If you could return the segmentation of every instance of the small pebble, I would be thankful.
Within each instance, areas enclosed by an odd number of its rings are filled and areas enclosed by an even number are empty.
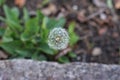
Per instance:
[[[75,4],[72,8],[74,9],[72,10],[78,10],[78,6],[76,5]]]
[[[101,15],[100,13],[100,17],[102,20],[106,20],[107,18],[106,14],[102,13]]]
[[[92,54],[94,56],[99,56],[102,52],[101,48],[97,47],[93,49]]]

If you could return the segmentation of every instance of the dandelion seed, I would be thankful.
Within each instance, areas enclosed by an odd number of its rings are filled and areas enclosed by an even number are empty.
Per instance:
[[[50,31],[48,38],[48,45],[52,48],[58,50],[65,49],[67,47],[69,40],[69,36],[66,30],[62,28],[58,27],[60,28],[54,28],[54,29]]]

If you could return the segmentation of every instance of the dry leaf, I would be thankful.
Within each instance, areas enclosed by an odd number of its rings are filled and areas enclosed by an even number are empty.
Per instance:
[[[43,14],[47,15],[47,16],[51,14],[55,14],[57,11],[57,9],[55,5],[51,3],[52,4],[48,4],[50,5],[46,8],[43,8],[42,11]]]
[[[1,58],[4,59],[8,58],[8,55],[4,52],[0,50],[0,60]]]
[[[98,7],[106,7],[106,5],[103,1],[99,0],[92,0],[94,4]]]
[[[99,29],[98,33],[100,34],[98,35],[102,35],[106,33],[107,32],[107,28],[105,27],[100,29]]]
[[[26,1],[27,0],[15,0],[15,4],[20,7],[23,7],[25,5]]]
[[[86,21],[85,12],[83,9],[82,11],[78,12],[77,17],[77,19],[81,22],[82,22]]]
[[[115,32],[114,32],[112,36],[115,38],[118,38],[119,37],[119,33]]]

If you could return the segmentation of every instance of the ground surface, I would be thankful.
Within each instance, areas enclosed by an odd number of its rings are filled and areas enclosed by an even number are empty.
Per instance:
[[[0,61],[0,80],[120,80],[120,66],[114,65],[107,65],[92,63],[79,63],[81,62],[75,63],[66,64],[62,65],[57,63],[47,62],[42,62],[30,60],[22,60],[16,59],[18,60],[10,60]]]
[[[71,61],[75,61],[92,62],[104,63],[109,64],[119,64],[120,60],[120,20],[120,16],[119,12],[120,10],[119,6],[120,4],[118,4],[120,1],[118,0],[113,0],[114,6],[113,8],[108,8],[108,6],[106,2],[108,0],[50,0],[53,2],[50,4],[48,4],[42,7],[41,6],[41,0],[27,0],[26,4],[25,5],[29,11],[32,17],[33,15],[34,17],[35,13],[34,11],[38,9],[42,10],[43,13],[48,16],[53,17],[59,18],[60,17],[65,17],[67,21],[67,23],[65,27],[67,28],[67,25],[72,21],[76,21],[75,31],[80,37],[80,39],[73,49],[74,52],[77,53],[77,58],[73,59],[71,59]],[[10,6],[15,6],[13,0],[7,0],[7,4]],[[2,8],[0,8],[0,15],[4,16],[4,14],[2,10]],[[0,25],[3,25],[1,22]]]

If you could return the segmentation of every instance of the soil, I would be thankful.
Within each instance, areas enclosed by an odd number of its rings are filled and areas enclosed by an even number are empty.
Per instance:
[[[26,0],[26,4],[25,5],[31,14],[31,15],[35,15],[34,14],[37,9],[43,10],[42,11],[46,16],[58,18],[61,17],[61,16],[66,18],[67,22],[65,28],[67,28],[67,25],[72,21],[76,21],[75,32],[79,35],[80,39],[77,43],[72,50],[77,54],[77,58],[73,59],[71,59],[72,62],[77,61],[89,62],[93,62],[109,64],[119,64],[120,62],[120,22],[119,24],[120,17],[120,13],[119,15],[120,8],[115,7],[117,4],[117,0],[113,0],[114,6],[113,4],[113,8],[109,8],[106,2],[108,0],[51,0],[51,2],[42,6],[41,7],[42,0]],[[7,0],[7,4],[12,7],[17,5],[14,5],[14,1],[12,0]],[[4,13],[2,12],[2,8],[0,8],[0,15],[4,16]],[[49,12],[49,13],[45,11],[48,10]],[[1,22],[0,26],[2,24]]]

